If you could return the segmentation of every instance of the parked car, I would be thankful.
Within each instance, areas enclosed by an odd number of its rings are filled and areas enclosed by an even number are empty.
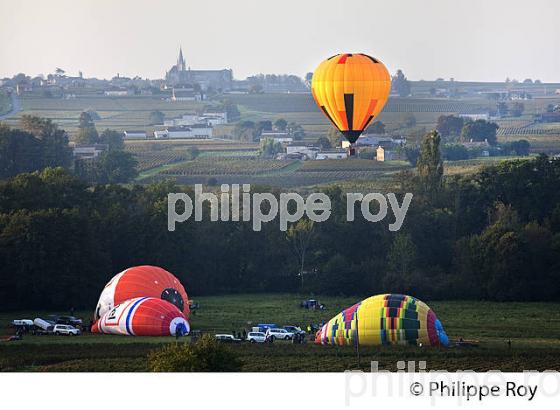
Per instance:
[[[295,334],[306,334],[306,332],[299,327],[295,326],[284,326],[283,328],[289,332]]]
[[[67,335],[71,336],[78,335],[80,334],[80,330],[70,325],[56,324],[53,329],[53,333],[56,335]]]
[[[81,326],[82,324],[82,320],[77,318],[73,316],[58,316],[56,320],[55,321],[56,324],[63,324],[75,326]]]
[[[266,333],[268,329],[274,328],[278,328],[279,326],[275,324],[271,323],[263,323],[261,324],[257,324],[256,327],[258,327],[259,330],[255,330],[254,326],[253,329],[253,331],[257,331]]]
[[[266,334],[262,332],[249,332],[246,340],[252,343],[264,343],[266,340]]]
[[[285,340],[289,340],[293,338],[294,334],[290,332],[289,333],[286,329],[276,328],[271,328],[273,329],[268,329],[266,333],[266,336],[272,338],[274,341],[274,339]]]
[[[216,334],[215,337],[217,341],[227,343],[238,343],[242,341],[242,340],[237,338],[234,336],[230,334]]]
[[[309,300],[302,301],[300,305],[302,308],[311,309],[315,309],[319,307],[319,303],[317,300],[311,299],[307,299]]]

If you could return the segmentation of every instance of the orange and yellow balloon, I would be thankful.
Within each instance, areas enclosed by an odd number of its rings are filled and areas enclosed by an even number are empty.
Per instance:
[[[391,78],[387,68],[378,60],[365,54],[354,54],[346,53],[335,55],[324,61],[319,65],[313,74],[311,88],[314,99],[325,115],[338,130],[347,138],[350,143],[354,143],[363,131],[381,112],[390,94]]]

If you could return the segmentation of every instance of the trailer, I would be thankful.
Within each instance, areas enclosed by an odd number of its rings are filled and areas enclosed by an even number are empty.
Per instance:
[[[35,334],[52,334],[54,326],[55,325],[51,322],[40,318],[35,318],[33,322],[35,328],[34,331]]]

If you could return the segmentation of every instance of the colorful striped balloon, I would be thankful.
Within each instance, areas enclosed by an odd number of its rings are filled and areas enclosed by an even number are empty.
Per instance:
[[[139,336],[175,336],[178,332],[182,337],[190,332],[190,326],[182,312],[174,305],[164,300],[157,298],[141,297],[128,300],[116,306],[102,316],[92,327],[92,333],[103,333],[120,335]]]
[[[411,296],[396,294],[383,294],[370,297],[343,311],[329,321],[317,332],[315,341],[319,344],[342,345],[361,345],[366,346],[392,344],[403,344],[441,346],[448,346],[448,338],[439,320],[431,309],[423,302]]]

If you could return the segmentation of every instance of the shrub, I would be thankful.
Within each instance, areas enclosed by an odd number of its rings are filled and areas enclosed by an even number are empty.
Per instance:
[[[148,367],[150,371],[157,372],[233,372],[240,371],[242,364],[237,355],[229,348],[219,343],[211,335],[204,335],[199,341],[193,344],[181,343],[170,344],[148,355]]]

